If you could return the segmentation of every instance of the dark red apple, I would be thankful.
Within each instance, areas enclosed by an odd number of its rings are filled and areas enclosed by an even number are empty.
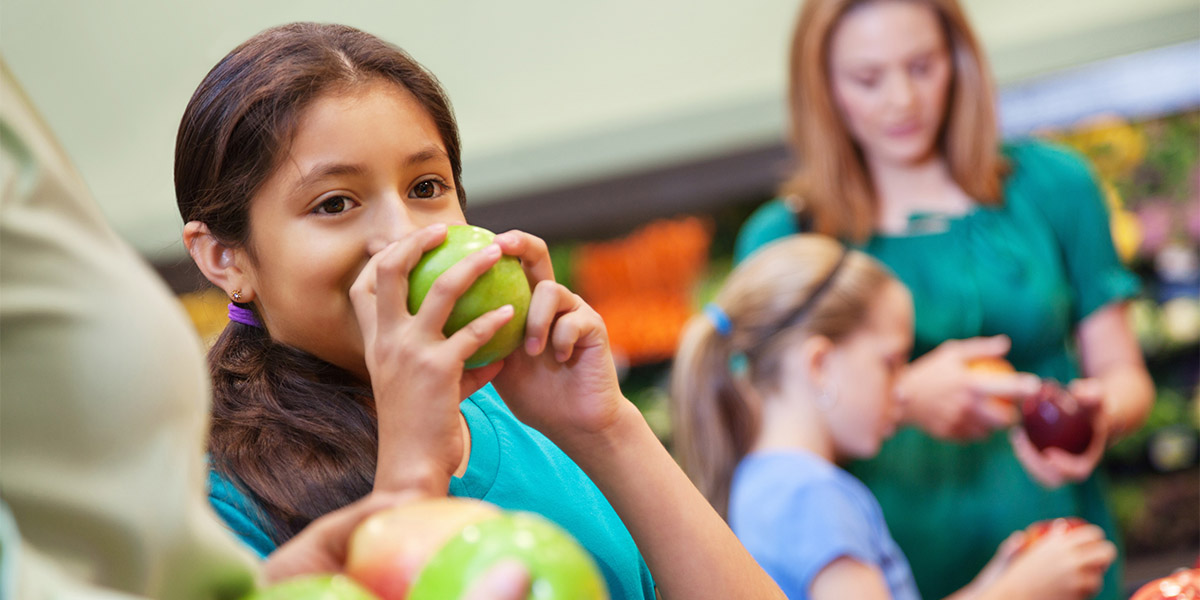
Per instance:
[[[1076,517],[1062,517],[1060,518],[1044,520],[1036,522],[1028,526],[1025,530],[1026,536],[1021,546],[1020,551],[1024,551],[1028,549],[1032,546],[1055,526],[1065,527],[1068,531],[1077,527],[1083,526],[1089,524],[1086,520]]]
[[[1022,405],[1022,424],[1030,440],[1039,451],[1051,447],[1056,447],[1074,454],[1079,454],[1085,451],[1091,443],[1093,435],[1093,411],[1091,407],[1083,405],[1071,394],[1060,385],[1052,381],[1045,381],[1037,393],[1024,401]]]

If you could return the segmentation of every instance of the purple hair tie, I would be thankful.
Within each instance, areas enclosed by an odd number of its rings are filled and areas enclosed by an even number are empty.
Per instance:
[[[251,310],[241,307],[233,303],[228,303],[228,318],[232,321],[246,325],[252,326],[258,328],[262,328],[261,324],[257,319]]]

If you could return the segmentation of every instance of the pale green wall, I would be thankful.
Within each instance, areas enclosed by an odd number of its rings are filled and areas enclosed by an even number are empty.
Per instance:
[[[263,27],[294,20],[340,21],[357,26],[402,45],[440,77],[454,101],[465,145],[465,181],[476,204],[503,195],[650,165],[674,162],[777,139],[783,126],[782,100],[787,39],[798,5],[795,0],[718,1],[714,0],[449,0],[441,2],[291,1],[287,2],[120,0],[0,0],[0,52],[61,138],[118,230],[149,256],[160,261],[180,254],[171,178],[174,135],[183,106],[205,72],[232,47]],[[1090,60],[1200,37],[1200,2],[1191,0],[965,0],[1002,84]]]

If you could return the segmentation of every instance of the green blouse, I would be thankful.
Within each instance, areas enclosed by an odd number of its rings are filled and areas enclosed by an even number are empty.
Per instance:
[[[1003,206],[977,206],[963,216],[915,215],[905,235],[876,235],[860,248],[888,266],[912,291],[916,314],[914,358],[947,340],[1005,334],[1013,340],[1009,359],[1017,369],[1065,382],[1081,376],[1074,335],[1079,322],[1101,307],[1138,293],[1140,281],[1119,262],[1112,245],[1105,203],[1091,171],[1078,156],[1039,141],[1024,141],[1003,147],[1013,169],[1005,184]],[[1028,476],[1014,455],[1004,430],[979,443],[941,442],[915,428],[905,428],[885,444],[876,458],[851,465],[851,471],[869,485],[883,507],[889,528],[910,562],[923,597],[943,598],[971,581],[1010,533],[1040,519],[1076,515],[1104,527],[1112,541],[1120,541],[1103,493],[1100,472],[1081,483],[1047,491]],[[734,255],[738,261],[768,242],[800,231],[795,216],[780,199],[756,209],[739,232]],[[1101,599],[1120,596],[1120,563],[1109,568]]]

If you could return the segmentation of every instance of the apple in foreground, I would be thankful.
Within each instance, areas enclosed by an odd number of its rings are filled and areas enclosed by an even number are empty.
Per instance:
[[[1180,570],[1171,575],[1148,582],[1137,590],[1130,600],[1200,600],[1200,568]]]
[[[481,348],[466,361],[466,368],[477,368],[504,358],[523,344],[525,325],[531,294],[529,284],[519,260],[506,255],[472,284],[458,299],[443,329],[443,333],[449,336],[483,314],[508,304],[514,307],[513,317]],[[425,253],[409,274],[408,312],[415,314],[420,307],[434,282],[443,272],[467,256],[491,244],[495,235],[486,229],[468,225],[448,225],[445,242]]]
[[[1063,387],[1052,381],[1045,381],[1037,393],[1026,399],[1022,405],[1022,424],[1030,440],[1039,451],[1051,447],[1056,447],[1074,454],[1079,454],[1085,451],[1091,443],[1093,435],[1093,411],[1090,407],[1082,405]]]
[[[603,600],[608,598],[604,580],[592,558],[570,535],[548,520],[530,513],[504,511],[486,501],[458,498],[438,498],[404,504],[372,515],[356,528],[350,539],[345,572],[385,600],[426,600],[459,597],[479,577],[501,560],[514,559],[526,567],[531,577],[530,599],[539,600]]]
[[[326,574],[301,577],[278,583],[255,592],[242,600],[379,600],[376,596],[348,577],[341,575],[330,575]]]
[[[1054,527],[1062,527],[1067,531],[1081,526],[1088,525],[1087,521],[1081,518],[1075,517],[1060,517],[1060,518],[1038,521],[1028,526],[1025,530],[1026,535],[1020,549],[1022,552],[1027,550],[1035,544]]]

